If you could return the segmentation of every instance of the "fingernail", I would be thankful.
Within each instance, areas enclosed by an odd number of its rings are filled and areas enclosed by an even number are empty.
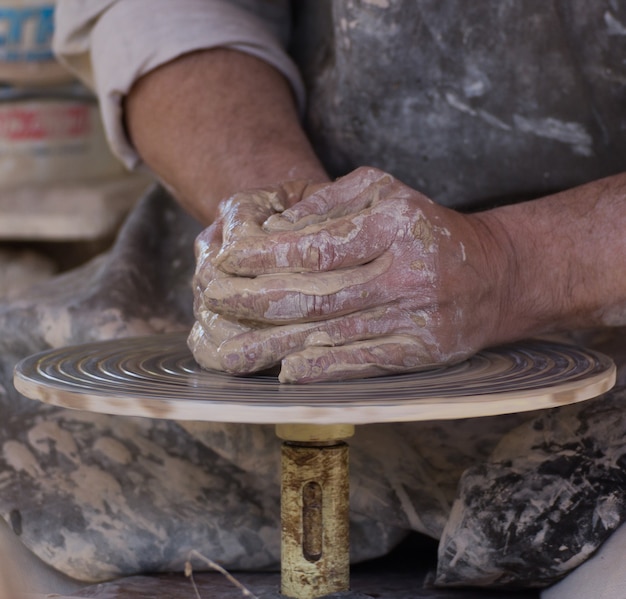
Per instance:
[[[262,229],[267,232],[276,232],[285,230],[289,228],[289,225],[292,225],[294,221],[286,216],[284,214],[276,214],[269,217],[262,225]]]
[[[290,357],[282,360],[280,373],[279,374],[279,382],[284,383],[296,383],[306,379],[310,371],[310,366],[308,361],[300,357]]]

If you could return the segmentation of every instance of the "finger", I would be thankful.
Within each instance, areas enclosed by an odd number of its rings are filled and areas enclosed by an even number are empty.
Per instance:
[[[221,357],[218,351],[222,344],[232,338],[249,332],[251,328],[241,323],[229,320],[205,310],[200,312],[197,320],[194,324],[188,337],[187,344],[195,359],[202,367],[222,370],[221,363]]]
[[[306,383],[364,378],[426,369],[436,364],[426,346],[418,338],[396,335],[377,339],[360,341],[337,347],[316,347],[290,354],[283,359],[278,380],[283,383]]]
[[[311,189],[317,188],[306,181],[296,180],[285,182],[278,186],[274,186],[263,189],[249,190],[237,193],[220,204],[220,215],[224,224],[224,242],[228,243],[235,239],[251,236],[264,236],[262,225],[269,217],[288,208],[300,200]]]
[[[243,322],[225,318],[220,315],[203,309],[198,315],[197,322],[205,331],[205,336],[215,344],[219,345],[227,340],[255,329],[255,327]]]
[[[220,370],[220,358],[217,352],[217,348],[206,335],[206,330],[201,326],[199,322],[195,322],[187,339],[187,345],[197,363],[204,368],[216,370]]]
[[[221,367],[228,372],[243,374],[254,372],[273,366],[291,353],[298,352],[308,347],[323,346],[338,346],[366,339],[374,339],[394,334],[403,334],[416,333],[423,330],[423,326],[427,319],[424,315],[414,316],[394,306],[387,306],[317,323],[306,323],[254,329],[244,334],[234,336],[220,346]]]
[[[230,276],[216,278],[209,282],[204,290],[203,301],[207,309],[231,318],[269,324],[283,324],[322,320],[389,303],[393,299],[386,284],[376,282],[389,271],[393,257],[388,252],[377,259],[363,266],[320,273],[297,273],[286,276],[278,274],[261,276],[253,278]]]
[[[222,247],[217,262],[222,271],[243,276],[256,276],[261,274],[327,271],[356,266],[370,262],[378,257],[391,246],[397,236],[403,216],[400,205],[392,204],[388,205],[378,204],[353,215],[343,216],[318,224],[310,225],[298,231],[283,231],[260,237],[240,237]]]
[[[297,230],[309,225],[323,222],[329,219],[356,213],[370,206],[379,201],[382,191],[394,182],[394,178],[378,169],[365,167],[360,168],[330,184],[325,185],[302,201],[284,211],[269,218],[264,225],[264,229],[269,232],[288,230]]]
[[[285,209],[287,200],[285,192],[278,188],[276,188],[240,192],[234,195],[220,204],[220,217],[223,222],[223,235],[225,244],[238,237],[257,236],[263,236],[262,224],[270,216]]]
[[[219,219],[211,225],[203,230],[196,238],[194,245],[194,249],[196,264],[193,281],[194,295],[197,297],[211,280],[224,274],[215,267],[214,263],[215,257],[220,251],[222,244],[222,224]]]
[[[215,222],[201,231],[195,239],[194,250],[196,262],[203,262],[207,260],[209,253],[221,247],[222,241],[222,230],[221,221],[217,220]]]

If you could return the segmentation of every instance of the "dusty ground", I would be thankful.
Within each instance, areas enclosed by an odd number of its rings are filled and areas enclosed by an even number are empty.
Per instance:
[[[539,592],[517,592],[509,590],[447,589],[434,589],[427,584],[434,557],[434,543],[417,536],[410,538],[394,552],[385,558],[353,567],[351,577],[352,591],[328,595],[326,599],[539,599]],[[55,599],[155,599],[241,599],[245,594],[219,573],[195,573],[193,577],[197,592],[190,579],[181,574],[176,575],[147,577],[143,576],[131,577],[114,582],[87,587],[70,596],[55,596]],[[286,599],[279,592],[280,579],[277,573],[231,573],[258,599]],[[247,595],[248,599],[252,599],[252,595]]]

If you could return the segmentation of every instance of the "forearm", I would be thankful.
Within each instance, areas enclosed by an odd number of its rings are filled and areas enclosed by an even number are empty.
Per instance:
[[[477,215],[487,226],[507,255],[508,290],[503,299],[504,304],[501,337],[506,338],[600,326],[626,325],[626,173],[604,179],[532,202],[503,207]]]
[[[282,75],[265,63],[249,55],[226,49],[215,49],[186,55],[152,71],[137,82],[126,99],[125,110],[127,129],[132,142],[145,162],[172,191],[184,207],[205,225],[213,220],[219,201],[240,190],[265,186],[289,179],[325,181],[327,177],[302,130],[289,85]]]

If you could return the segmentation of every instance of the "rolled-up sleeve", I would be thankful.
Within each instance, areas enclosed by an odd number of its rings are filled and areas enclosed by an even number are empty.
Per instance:
[[[269,63],[282,73],[291,84],[300,107],[304,101],[304,90],[297,68],[284,50],[288,25],[288,2],[208,0],[72,0],[57,0],[55,23],[54,50],[58,58],[97,94],[108,141],[112,150],[128,168],[135,168],[141,161],[125,134],[123,123],[123,99],[138,78],[159,66],[189,52],[218,47],[227,47],[251,54]]]

